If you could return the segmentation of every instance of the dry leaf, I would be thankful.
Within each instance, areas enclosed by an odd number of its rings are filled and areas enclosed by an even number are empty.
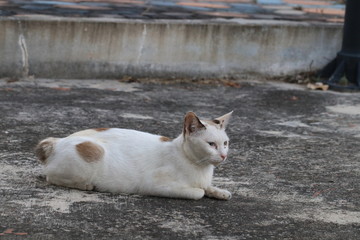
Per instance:
[[[7,229],[2,233],[6,234],[10,234],[13,233],[14,229]]]
[[[8,229],[7,229],[2,233],[0,233],[0,236],[2,236],[10,234],[21,236],[28,235],[28,233],[22,232],[14,232],[14,229],[10,228]]]
[[[327,91],[329,89],[329,85],[324,84],[320,82],[318,82],[314,84],[313,83],[309,83],[307,84],[307,88],[311,89],[312,90],[318,90]]]
[[[242,86],[240,84],[235,82],[229,81],[224,81],[224,85],[230,87],[239,88]]]

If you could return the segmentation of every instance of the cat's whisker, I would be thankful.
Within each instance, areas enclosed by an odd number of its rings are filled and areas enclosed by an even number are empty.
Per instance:
[[[209,158],[207,157],[205,157],[197,161],[198,164],[201,163],[207,162]]]

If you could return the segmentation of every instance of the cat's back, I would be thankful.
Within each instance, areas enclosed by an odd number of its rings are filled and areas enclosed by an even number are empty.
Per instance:
[[[140,131],[130,129],[116,128],[99,128],[95,129],[90,129],[77,132],[66,137],[70,140],[71,139],[78,138],[82,138],[90,140],[101,143],[103,145],[111,147],[112,146],[118,146],[116,147],[131,149],[137,146],[138,147],[145,148],[165,142],[170,140],[167,138],[162,136]]]
[[[70,135],[67,137],[54,140],[55,144],[51,146],[59,154],[55,154],[56,158],[62,159],[67,156],[73,156],[75,150],[77,156],[79,154],[79,150],[85,154],[90,154],[94,148],[103,153],[103,162],[116,167],[136,164],[134,165],[142,166],[141,169],[149,167],[148,164],[154,164],[158,161],[162,161],[164,155],[173,149],[171,140],[162,136],[140,131],[130,129],[114,128],[100,128],[98,129],[91,129],[80,131]]]

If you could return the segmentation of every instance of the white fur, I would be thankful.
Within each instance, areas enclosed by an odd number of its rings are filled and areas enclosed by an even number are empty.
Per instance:
[[[204,195],[220,199],[230,199],[231,193],[227,191],[211,186],[214,167],[222,162],[228,153],[228,147],[223,144],[229,140],[224,131],[231,113],[225,115],[224,125],[220,128],[220,124],[212,124],[207,121],[200,121],[196,127],[194,123],[198,120],[196,116],[185,122],[183,133],[173,140],[165,142],[160,140],[160,136],[134,130],[113,128],[103,131],[89,130],[81,131],[64,138],[55,139],[51,138],[52,150],[45,162],[44,171],[47,177],[47,181],[53,184],[87,190],[95,189],[99,191],[118,193],[140,194],[167,197],[191,199],[201,199]],[[88,141],[96,144],[105,150],[102,158],[92,162],[85,162],[76,149],[76,145]],[[39,143],[38,148],[41,148],[41,144],[49,140],[46,139]],[[216,142],[216,147],[210,146],[209,142]],[[186,132],[187,127],[192,132]]]

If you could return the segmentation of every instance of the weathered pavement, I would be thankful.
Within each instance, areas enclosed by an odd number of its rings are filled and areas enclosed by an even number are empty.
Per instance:
[[[281,83],[265,83],[261,82],[241,83],[239,88],[223,86],[184,84],[162,85],[157,84],[121,83],[114,81],[58,81],[54,82],[37,79],[31,82],[0,83],[0,238],[7,239],[326,239],[360,239],[360,183],[359,179],[360,167],[360,99],[358,94],[309,91],[300,86]],[[48,185],[41,176],[41,167],[36,161],[32,150],[39,140],[48,136],[61,137],[82,129],[98,127],[114,127],[131,128],[174,137],[181,132],[183,114],[190,110],[207,119],[234,110],[234,115],[227,132],[231,139],[231,157],[215,171],[214,184],[229,189],[233,194],[231,201],[219,201],[207,198],[197,201],[180,200],[141,196],[87,192]]]

